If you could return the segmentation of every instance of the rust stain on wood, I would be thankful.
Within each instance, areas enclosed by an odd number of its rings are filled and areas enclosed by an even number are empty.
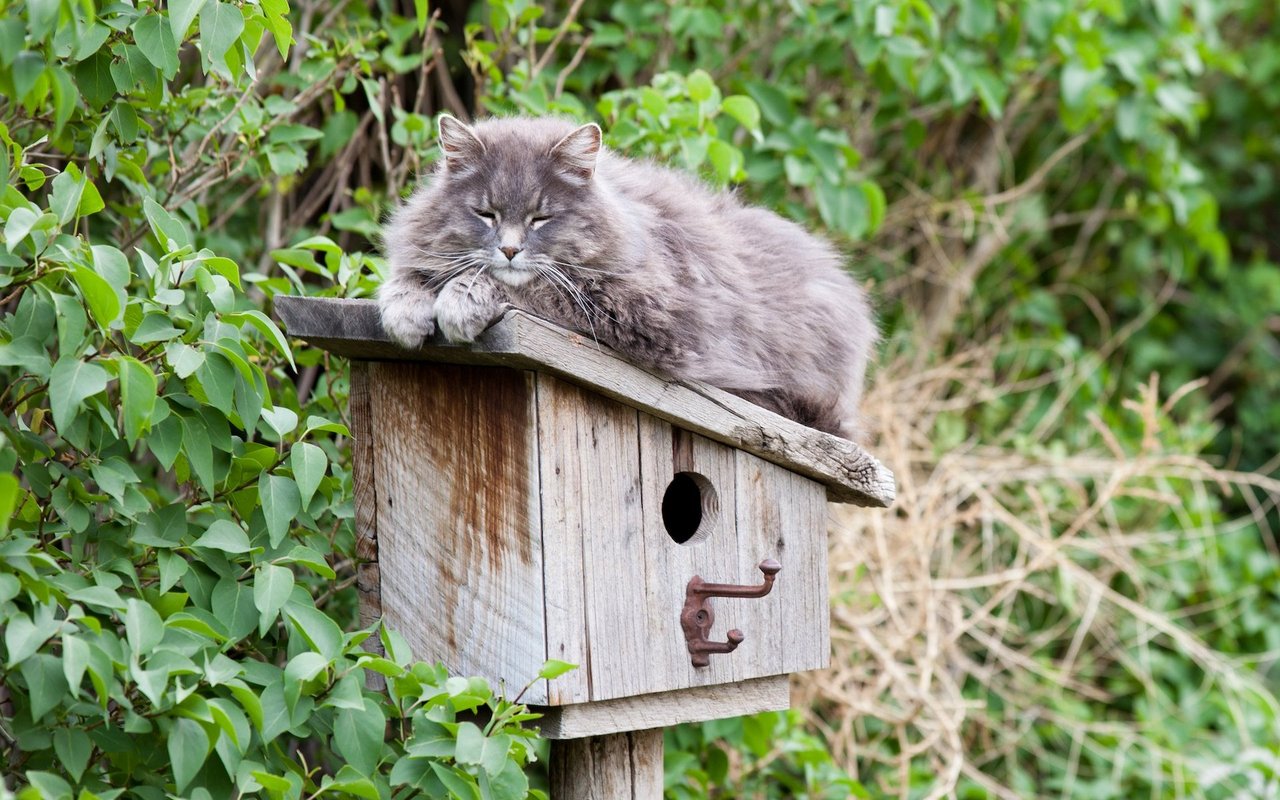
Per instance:
[[[528,515],[530,449],[532,445],[531,374],[510,369],[437,364],[404,364],[397,367],[413,374],[405,387],[416,410],[397,423],[404,435],[418,439],[414,447],[431,453],[430,463],[449,467],[438,475],[438,480],[447,486],[447,518],[452,523],[442,530],[423,532],[427,535],[449,538],[453,553],[468,571],[484,569],[502,570],[508,559],[515,557],[525,564],[531,563],[533,542]]]

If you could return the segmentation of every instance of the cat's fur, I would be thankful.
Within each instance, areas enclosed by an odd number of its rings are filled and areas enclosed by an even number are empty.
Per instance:
[[[493,118],[470,127],[446,115],[438,126],[443,156],[434,176],[389,220],[384,237],[392,272],[378,294],[384,328],[397,343],[416,348],[438,327],[450,341],[471,341],[511,306],[591,336],[631,358],[682,379],[703,380],[805,424],[852,437],[867,362],[878,336],[865,293],[841,267],[841,258],[828,243],[768,210],[744,205],[731,193],[713,191],[692,177],[651,163],[626,159],[601,147],[600,128],[552,118]]]

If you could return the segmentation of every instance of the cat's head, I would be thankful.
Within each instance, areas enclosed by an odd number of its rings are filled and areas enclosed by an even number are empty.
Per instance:
[[[564,120],[548,118],[493,119],[469,126],[446,114],[439,121],[439,141],[443,154],[436,179],[448,209],[449,252],[467,253],[464,258],[510,286],[520,286],[533,280],[556,280],[549,272],[563,273],[590,256],[610,235],[594,181],[601,145],[601,129],[595,124],[576,126]]]

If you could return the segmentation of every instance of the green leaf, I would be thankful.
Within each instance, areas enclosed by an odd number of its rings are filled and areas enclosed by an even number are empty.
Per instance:
[[[84,190],[87,181],[73,163],[67,170],[56,176],[51,183],[51,193],[49,199],[49,210],[58,218],[59,224],[64,225],[71,221],[77,216]]]
[[[259,484],[259,496],[265,518],[271,546],[276,547],[286,536],[294,519],[302,507],[298,487],[294,480],[286,477],[268,474],[263,476]]]
[[[85,400],[105,390],[111,377],[107,370],[97,364],[64,357],[55,364],[51,372],[49,388],[49,402],[55,425],[60,430],[67,430],[74,420],[76,413]]]
[[[183,450],[197,479],[207,494],[213,495],[217,481],[214,471],[212,444],[203,418],[180,415],[182,433]]]
[[[309,443],[298,443],[291,446],[290,463],[298,489],[301,507],[306,508],[325,474],[328,463],[327,456],[321,448]]]
[[[117,356],[117,360],[122,409],[126,439],[132,446],[144,432],[150,430],[152,414],[156,403],[158,386],[156,378],[152,370],[136,359],[128,356]]]
[[[995,119],[1001,119],[1003,112],[1003,105],[1008,92],[1008,87],[995,75],[989,70],[982,68],[974,71],[971,76],[976,90],[988,114]]]
[[[204,63],[231,80],[235,77],[227,64],[226,57],[228,52],[238,41],[244,29],[244,19],[236,5],[219,0],[209,0],[199,12],[200,43]]]
[[[273,408],[264,408],[261,413],[264,420],[281,438],[296,429],[298,422],[298,415],[289,408],[282,406],[277,406]]]
[[[295,602],[286,602],[285,613],[315,650],[319,652],[329,659],[335,659],[342,653],[343,637],[341,630],[332,619],[312,605]]]
[[[184,343],[174,342],[165,347],[166,358],[178,378],[185,379],[195,372],[203,363],[205,359],[205,353]]]
[[[708,157],[714,167],[717,179],[724,184],[739,179],[743,172],[744,158],[739,149],[721,139],[712,139],[708,146]]]
[[[22,492],[17,476],[9,473],[0,473],[0,534],[6,533],[12,515],[17,506],[17,501]]]
[[[184,41],[191,24],[202,7],[206,4],[206,0],[171,0],[168,4],[170,29],[174,42],[179,45]]]
[[[496,775],[490,772],[481,773],[479,780],[482,797],[486,797],[492,800],[522,800],[529,794],[529,784],[528,779],[524,772],[514,760],[504,758],[504,763]]]
[[[386,723],[386,719],[379,705],[372,698],[366,698],[363,710],[340,709],[335,716],[333,738],[335,750],[357,770],[366,775],[372,774],[381,759]]]
[[[289,597],[294,586],[294,575],[291,569],[267,563],[259,566],[254,580],[253,597],[255,605],[259,612],[258,630],[260,635],[264,635]]]
[[[860,186],[866,198],[868,207],[868,227],[867,234],[872,235],[878,230],[884,219],[886,211],[886,198],[880,186],[872,181],[863,181]]]
[[[116,95],[116,86],[111,71],[111,56],[104,50],[96,53],[76,66],[74,73],[74,78],[82,96],[91,109],[100,109]]]
[[[250,541],[245,531],[237,524],[228,520],[216,520],[209,527],[193,544],[193,546],[215,549],[230,553],[240,553],[249,552],[251,548]]]
[[[32,621],[25,613],[11,615],[5,624],[4,639],[8,657],[5,666],[11,668],[31,657],[55,632],[56,628],[48,625],[39,625]]]
[[[298,545],[293,548],[285,558],[279,560],[283,563],[297,563],[305,566],[313,572],[332,581],[337,575],[321,554],[315,550],[306,546]]]
[[[360,775],[358,771],[350,765],[344,765],[338,772],[331,781],[327,777],[323,785],[323,793],[345,793],[368,800],[379,800],[382,796],[373,782],[369,779]]]
[[[178,43],[174,35],[172,25],[167,23],[164,17],[158,14],[147,14],[135,23],[133,27],[136,42],[144,57],[163,74],[166,80],[172,80],[176,75],[179,68]],[[170,5],[170,23],[180,3],[173,1]]]
[[[325,670],[330,662],[321,654],[311,651],[305,651],[293,657],[286,666],[284,673],[286,682],[304,682],[309,681]],[[359,709],[363,710],[363,701]]]
[[[700,103],[711,98],[715,90],[714,82],[708,73],[703,70],[699,69],[691,72],[686,80],[686,87],[690,98],[694,101]]]
[[[860,238],[867,231],[869,219],[867,197],[859,187],[835,185],[820,180],[817,186],[817,197],[820,214],[827,224],[853,238]]]
[[[147,439],[147,446],[156,457],[160,464],[166,471],[172,468],[181,448],[183,429],[182,424],[178,416],[172,415],[155,424],[150,435]]]
[[[760,110],[756,102],[746,95],[731,95],[723,100],[721,105],[722,111],[735,119],[749,131],[758,132],[760,128]]]
[[[61,777],[52,773],[34,770],[30,770],[25,773],[25,778],[32,788],[36,790],[35,794],[22,793],[18,796],[22,800],[68,800],[72,797],[72,790],[69,784]]]
[[[205,762],[212,744],[204,728],[196,721],[185,718],[177,718],[172,721],[168,736],[167,749],[177,791],[181,793],[191,781]]]
[[[124,618],[127,639],[133,653],[140,656],[149,655],[151,651],[163,638],[163,620],[153,607],[144,601],[131,597],[126,602],[127,609]]]
[[[573,670],[578,668],[579,665],[561,660],[553,659],[548,659],[542,666],[538,673],[537,677],[541,679],[552,680]]]
[[[312,415],[307,418],[305,427],[302,435],[305,437],[315,432],[323,431],[337,433],[341,435],[349,437],[350,433],[346,426],[340,423],[332,422],[321,417]]]
[[[432,762],[431,767],[437,777],[448,790],[453,798],[461,800],[480,800],[481,795],[475,782],[475,778],[463,772],[457,768],[452,768],[439,763]]]
[[[81,728],[59,728],[54,731],[53,738],[54,749],[63,766],[71,777],[78,782],[81,778],[93,752],[93,745],[88,734]]]
[[[260,311],[254,310],[242,311],[223,315],[225,321],[234,324],[242,324],[247,323],[256,328],[271,340],[279,353],[288,359],[290,366],[295,366],[287,340],[279,328],[273,321]]]
[[[73,276],[83,295],[95,320],[101,328],[108,329],[121,316],[122,306],[115,290],[108,281],[91,268],[78,264],[74,267]]]
[[[225,624],[231,641],[239,641],[256,629],[259,615],[254,605],[252,590],[232,577],[225,577],[218,582],[211,595],[211,610],[218,620]]]
[[[455,758],[459,763],[479,766],[483,760],[484,741],[485,737],[478,726],[470,722],[464,722],[458,725]]]
[[[11,253],[32,231],[39,220],[39,214],[23,205],[11,210],[5,224],[4,233],[7,252]]]
[[[46,653],[37,653],[21,663],[20,671],[27,685],[32,721],[40,722],[44,715],[58,706],[67,695],[68,687],[59,657]]]
[[[287,0],[262,0],[262,6],[266,19],[266,26],[271,33],[283,60],[287,61],[289,47],[293,40],[292,33],[292,27],[288,19],[289,8]]]
[[[147,197],[143,202],[144,213],[155,236],[165,250],[170,251],[184,247],[190,247],[192,243],[191,237],[185,226],[151,198]]]
[[[83,640],[75,636],[69,635],[64,635],[61,640],[62,646],[62,667],[69,690],[73,695],[78,696],[81,683],[90,659],[89,645]]]

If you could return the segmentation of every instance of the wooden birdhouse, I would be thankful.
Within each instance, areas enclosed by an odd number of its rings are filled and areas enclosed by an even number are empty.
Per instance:
[[[877,460],[848,441],[804,427],[713,387],[669,379],[632,364],[591,340],[522,313],[510,312],[469,347],[432,342],[414,352],[400,349],[383,334],[373,302],[279,297],[275,308],[291,335],[352,360],[350,410],[355,451],[356,525],[367,563],[361,576],[365,616],[384,619],[405,636],[418,658],[441,661],[455,674],[483,676],[514,694],[552,657],[581,667],[530,687],[523,699],[545,713],[543,733],[553,739],[577,739],[788,707],[787,674],[828,666],[827,501],[886,507],[893,501],[893,477]]]

